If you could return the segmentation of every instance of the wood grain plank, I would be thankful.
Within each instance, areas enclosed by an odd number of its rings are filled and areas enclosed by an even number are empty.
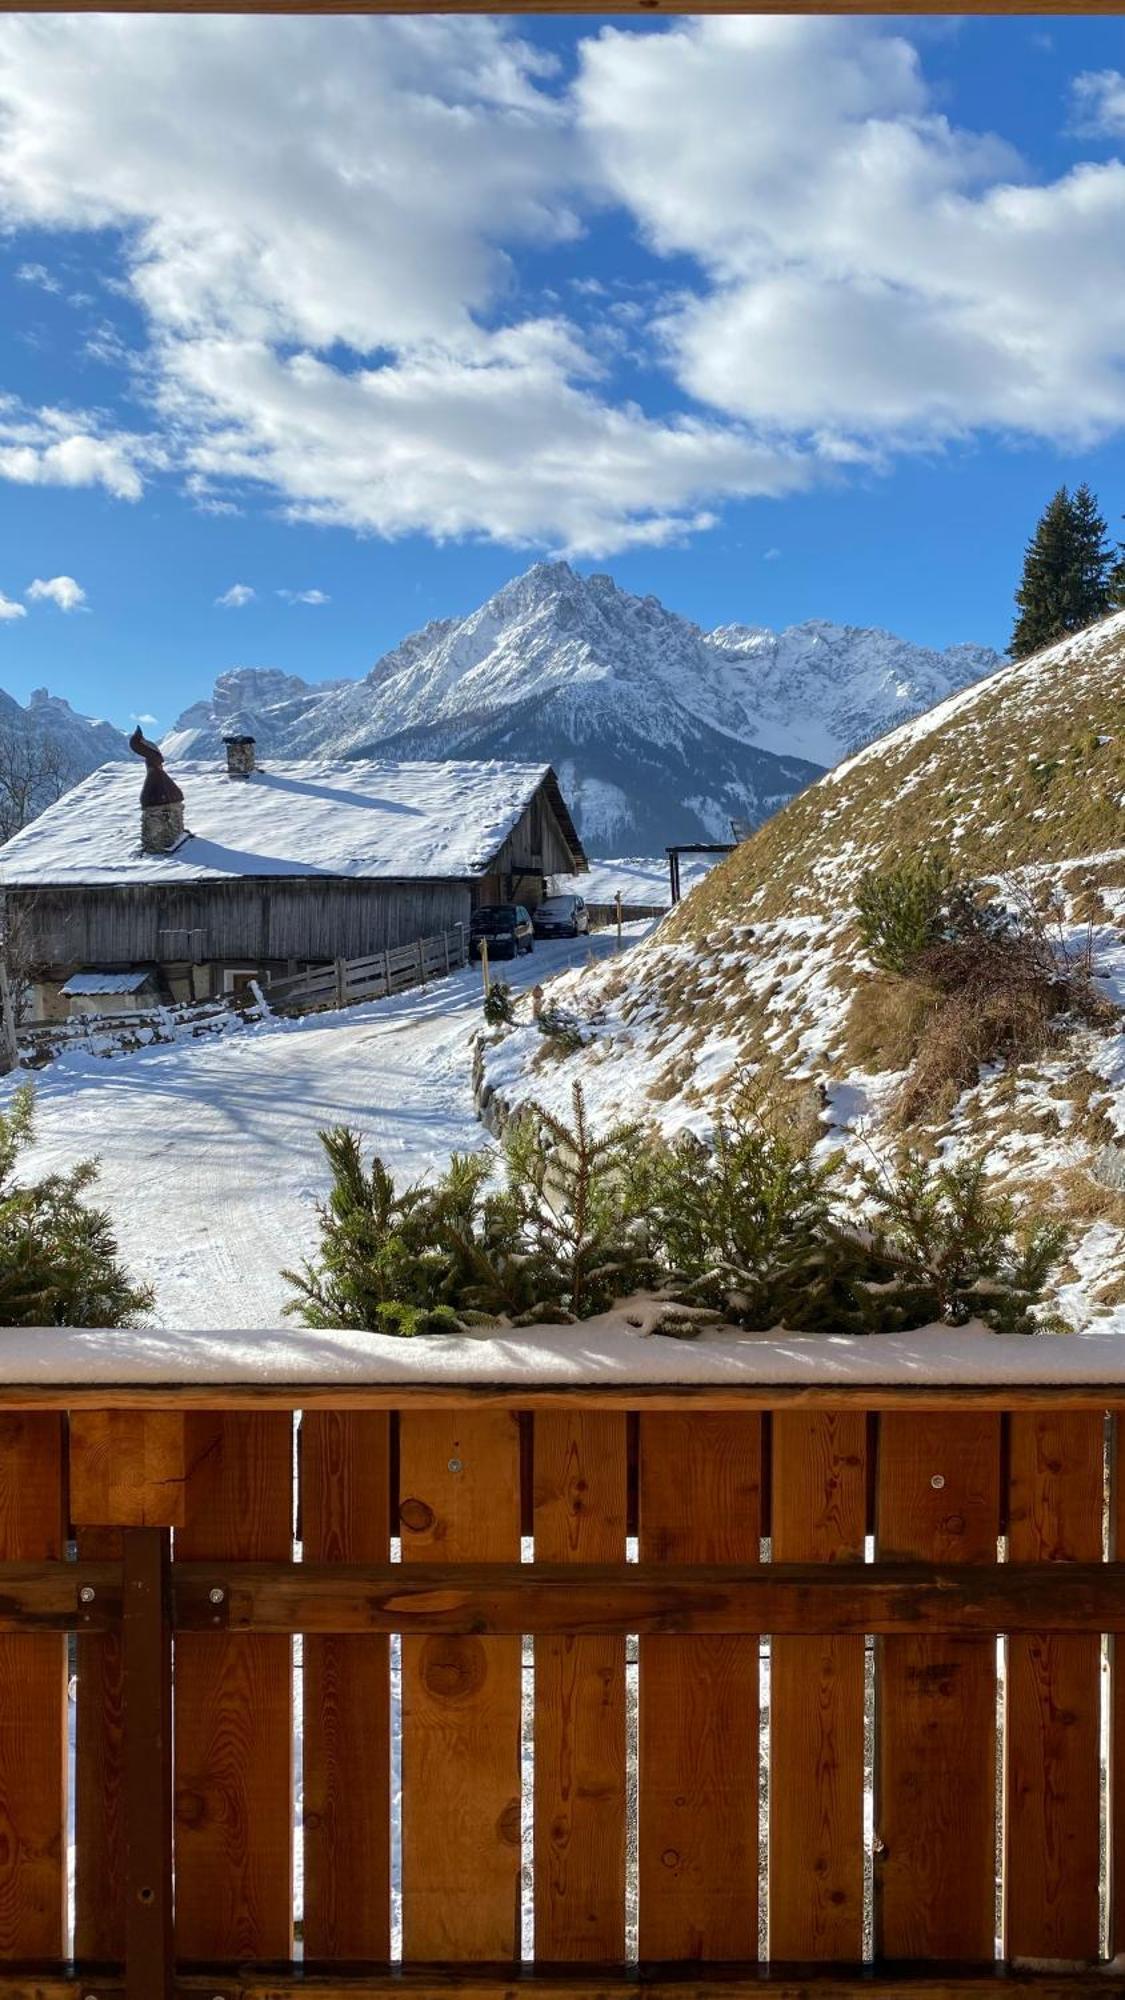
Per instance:
[[[385,1635],[306,1637],[303,1658],[304,1758],[305,1953],[309,1958],[326,1961],[390,1957],[390,1729],[389,1642]],[[386,1413],[309,1412],[301,1422],[301,1525],[305,1559],[333,1563],[389,1560],[389,1418]]]
[[[626,1838],[626,1666],[624,1637],[561,1633],[535,1641],[535,1957],[540,1960],[613,1962],[624,1958]],[[534,1527],[536,1559],[560,1564],[624,1561],[627,1500],[627,1420],[623,1414],[539,1413],[534,1424]]]
[[[1008,1640],[1007,1745],[1007,1850],[1005,1858],[1006,1952],[1023,1957],[1095,1959],[1099,1950],[1099,1831],[1100,1637],[1093,1634],[1013,1636]],[[1099,1415],[1046,1412],[1013,1415],[1010,1421],[1009,1553],[1013,1561],[1055,1563],[1099,1560],[1102,1550],[1104,1425]]]
[[[860,1960],[863,1934],[864,1638],[774,1636],[771,1647],[770,1743],[769,1946],[771,1958],[793,1961]],[[862,1413],[780,1412],[772,1421],[772,1556],[775,1562],[811,1560],[845,1564],[863,1563],[866,1504],[866,1419]]]
[[[180,1633],[175,1650],[176,1939],[179,1956],[202,1960],[289,1958],[292,1941],[292,1809],[293,1785],[291,1640],[283,1636],[215,1633]],[[229,1557],[284,1559],[292,1554],[292,1424],[286,1414],[194,1415],[187,1426],[187,1478],[184,1525],[176,1534],[176,1555],[189,1560]]]
[[[69,1426],[69,1481],[71,1522],[76,1526],[181,1526],[183,1518],[185,1467],[185,1417],[180,1412],[106,1409],[73,1412]]]
[[[875,1937],[877,1958],[992,1959],[995,1927],[995,1803],[996,1699],[995,1642],[989,1638],[949,1636],[882,1639],[877,1662]],[[953,1564],[995,1562],[1000,1512],[1000,1419],[990,1414],[907,1416],[896,1413],[879,1419],[876,1548],[877,1558],[921,1557]]]
[[[521,1641],[518,1636],[437,1636],[402,1640],[402,1901],[404,1958],[415,1960],[504,1960],[519,1956]],[[520,1552],[520,1466],[518,1421],[515,1411],[405,1413],[400,1420],[400,1517],[403,1563],[441,1556],[443,1560],[516,1561]]]
[[[0,1636],[0,1961],[60,1958],[64,1953],[66,1900],[66,1640],[58,1634]],[[57,1558],[64,1552],[64,1467],[62,1418],[50,1415],[0,1416],[0,1560]]]
[[[80,1633],[76,1641],[75,1792],[75,1955],[81,1960],[114,1963],[123,1959],[125,1944],[125,1834],[123,1788],[123,1649],[120,1631]],[[88,1527],[77,1530],[77,1549],[80,1559],[120,1561],[123,1554],[121,1529]]]
[[[639,1829],[639,1951],[643,1961],[750,1959],[757,1956],[759,1736],[759,1639],[755,1636],[647,1636],[640,1642]],[[643,1562],[758,1562],[760,1555],[761,1483],[761,1419],[698,1413],[641,1415],[639,1457],[639,1545]]]

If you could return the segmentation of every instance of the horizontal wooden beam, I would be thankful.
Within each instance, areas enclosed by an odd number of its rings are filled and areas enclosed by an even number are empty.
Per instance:
[[[653,1565],[379,1565],[251,1563],[192,1563],[172,1566],[175,1628],[288,1633],[550,1634],[721,1633],[816,1634],[1125,1632],[1125,1564],[935,1566],[926,1564],[770,1564],[755,1568]]]
[[[27,1631],[96,1631],[116,1627],[122,1616],[122,1569],[120,1563],[48,1561],[36,1562],[7,1562],[0,1564],[0,1633]]]
[[[960,1565],[902,1564],[767,1564],[760,1567],[643,1565],[360,1565],[218,1561],[174,1564],[171,1569],[174,1629],[288,1633],[540,1634],[564,1633],[831,1634],[1125,1632],[1125,1563]],[[107,1630],[122,1618],[122,1569],[116,1562],[0,1563],[0,1632]]]
[[[387,1384],[191,1384],[0,1384],[0,1412],[140,1409],[214,1412],[324,1408],[336,1410],[467,1409],[483,1408],[765,1412],[776,1409],[903,1411],[1125,1410],[1125,1384],[1024,1383],[1019,1385],[827,1384],[761,1384],[742,1386],[648,1383],[580,1386]]]
[[[902,1996],[902,2000],[1082,2000],[1125,1995],[1125,1975],[1119,1970],[1025,1971],[1004,1966],[971,1968],[890,1964],[860,1967],[745,1965],[694,1967],[543,1969],[521,1966],[352,1967],[321,1972],[310,1966],[218,1968],[178,1972],[173,2000],[327,2000],[756,2000],[868,2000],[872,1994]],[[40,1972],[9,1967],[0,1973],[0,2000],[126,2000],[122,1975],[93,1971]]]
[[[707,1966],[628,1969],[558,1971],[548,1968],[463,1966],[317,1972],[315,1968],[293,1968],[284,1973],[243,1969],[238,1974],[206,1972],[178,1976],[175,2000],[288,2000],[296,1994],[314,2000],[439,2000],[603,2000],[760,2000],[764,1994],[775,2000],[868,2000],[873,1993],[895,1996],[895,2000],[1086,2000],[1086,1996],[1125,1995],[1125,1976],[1119,1971],[1049,1972],[888,1964],[880,1967]]]

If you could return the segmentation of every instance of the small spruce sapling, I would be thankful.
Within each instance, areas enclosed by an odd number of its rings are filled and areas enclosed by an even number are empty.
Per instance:
[[[0,1113],[0,1326],[134,1327],[142,1324],[155,1303],[152,1289],[132,1284],[121,1262],[108,1213],[87,1205],[83,1198],[97,1178],[97,1163],[89,1160],[35,1182],[16,1184],[17,1161],[33,1139],[33,1099],[30,1089],[18,1090],[8,1111]]]
[[[581,1086],[573,1086],[571,1124],[538,1106],[512,1127],[506,1144],[507,1198],[512,1219],[536,1273],[542,1294],[531,1316],[577,1320],[606,1309],[615,1300],[654,1280],[656,1266],[650,1250],[648,1229],[636,1197],[638,1160],[645,1145],[643,1130],[634,1123],[621,1123],[598,1137],[592,1131]]]
[[[492,1026],[512,1025],[515,1019],[512,990],[509,984],[495,978],[490,984],[483,1001],[483,1011],[486,1022]]]
[[[1060,1324],[1041,1310],[1047,1279],[1067,1250],[1068,1232],[1062,1223],[1039,1221],[1026,1226],[1009,1195],[988,1190],[983,1156],[937,1166],[908,1151],[890,1172],[881,1162],[865,1171],[862,1182],[872,1207],[867,1218],[874,1275],[857,1287],[857,1297],[871,1330],[891,1331],[939,1322],[960,1326],[977,1317],[998,1332],[1027,1334],[1060,1329]]]

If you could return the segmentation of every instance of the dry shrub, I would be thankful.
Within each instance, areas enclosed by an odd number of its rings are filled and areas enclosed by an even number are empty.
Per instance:
[[[863,978],[854,991],[845,1026],[842,1057],[848,1068],[867,1072],[904,1070],[911,1064],[925,1028],[940,1001],[937,993],[918,982],[884,974]]]
[[[893,1107],[896,1120],[907,1126],[926,1116],[946,1116],[963,1090],[976,1083],[982,1066],[1003,1060],[1011,1064],[1027,1061],[1040,1054],[1052,1037],[1052,1021],[1056,1012],[1049,993],[1016,984],[1011,987],[968,986],[959,992],[949,993],[932,1017]]]

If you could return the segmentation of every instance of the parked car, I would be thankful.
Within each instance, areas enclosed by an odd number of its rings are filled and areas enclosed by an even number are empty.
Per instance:
[[[579,895],[565,894],[545,898],[534,911],[533,922],[536,937],[575,937],[589,932],[590,924],[589,913],[584,899]]]
[[[500,904],[482,907],[473,913],[470,921],[469,942],[471,956],[480,957],[482,940],[487,939],[490,958],[505,956],[514,958],[521,953],[533,951],[535,938],[531,917],[524,905]]]

